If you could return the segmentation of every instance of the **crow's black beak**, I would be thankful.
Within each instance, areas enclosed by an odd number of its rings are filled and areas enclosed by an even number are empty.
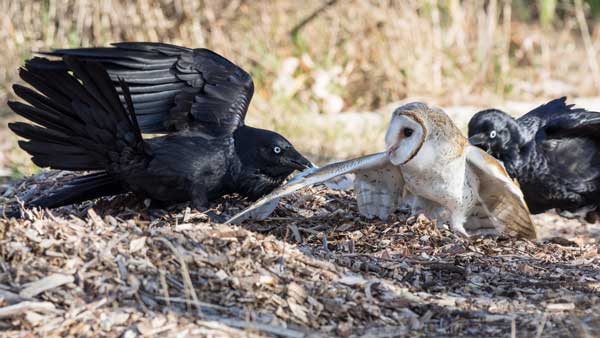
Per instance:
[[[298,170],[302,170],[307,169],[313,167],[313,164],[307,159],[294,149],[289,149],[286,154],[286,164],[292,168]]]
[[[469,143],[470,143],[475,146],[481,146],[486,145],[487,141],[486,135],[483,133],[479,133],[469,137]]]

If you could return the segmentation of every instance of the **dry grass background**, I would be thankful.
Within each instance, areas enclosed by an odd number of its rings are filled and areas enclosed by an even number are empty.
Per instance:
[[[4,41],[0,69],[0,98],[11,97],[10,85],[17,80],[17,69],[32,51],[56,48],[103,45],[116,41],[157,41],[215,49],[248,70],[254,78],[257,90],[250,109],[249,122],[260,126],[273,128],[285,134],[316,160],[362,154],[379,148],[385,123],[362,114],[338,114],[342,112],[374,111],[394,101],[421,99],[446,107],[457,105],[493,106],[509,100],[522,100],[537,103],[558,95],[581,96],[597,96],[600,85],[597,51],[600,47],[600,32],[593,19],[595,1],[518,0],[462,1],[394,1],[372,0],[308,1],[178,0],[174,1],[156,0],[121,1],[112,0],[16,1],[2,0],[0,4],[0,39]],[[27,162],[13,154],[14,161],[3,171],[29,173],[31,168],[21,166]],[[316,12],[315,16],[304,25],[298,25]]]
[[[556,20],[544,29],[534,17],[524,20],[521,16],[538,15],[535,7],[524,9],[520,7],[535,1],[432,1],[388,1],[346,0],[333,3],[300,29],[295,37],[292,32],[300,22],[323,5],[323,1],[201,1],[185,0],[93,1],[79,0],[47,1],[1,1],[2,14],[0,36],[4,42],[0,81],[7,85],[15,80],[15,69],[32,51],[58,47],[104,45],[116,41],[160,41],[213,49],[227,56],[251,72],[257,82],[259,102],[254,109],[265,113],[279,99],[286,98],[303,107],[288,107],[294,112],[375,109],[388,102],[412,96],[443,97],[442,104],[454,104],[489,96],[529,98],[537,99],[558,94],[596,95],[598,83],[589,77],[591,68],[597,67],[597,54],[588,60],[578,20],[578,7],[566,0],[558,3]],[[591,24],[589,48],[600,46],[600,32]],[[327,102],[327,94],[340,96],[343,105]],[[560,92],[555,86],[543,84],[549,81],[561,83]]]

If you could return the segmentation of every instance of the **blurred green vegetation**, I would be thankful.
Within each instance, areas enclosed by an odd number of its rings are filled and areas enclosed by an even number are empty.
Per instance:
[[[556,11],[556,7],[557,1],[555,0],[538,0],[539,12],[539,18],[540,22],[543,27],[547,27],[551,24],[554,19]]]

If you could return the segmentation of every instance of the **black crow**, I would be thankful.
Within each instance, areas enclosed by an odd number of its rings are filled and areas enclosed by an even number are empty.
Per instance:
[[[36,90],[18,85],[13,87],[16,94],[28,103],[9,102],[10,109],[40,126],[22,122],[10,123],[9,128],[27,141],[19,141],[20,147],[32,155],[32,161],[38,166],[65,170],[94,172],[71,180],[62,188],[26,205],[52,208],[105,196],[128,192],[160,202],[181,202],[191,200],[193,207],[204,211],[209,201],[229,193],[237,193],[254,200],[278,187],[293,171],[309,167],[310,163],[283,136],[271,131],[243,126],[243,120],[252,91],[252,81],[248,74],[220,56],[207,50],[195,50],[196,61],[202,60],[207,69],[202,75],[207,83],[186,100],[179,101],[169,110],[168,103],[153,102],[165,112],[173,112],[188,102],[192,107],[189,113],[182,114],[182,120],[188,118],[188,127],[166,135],[147,139],[142,139],[140,124],[149,126],[147,116],[162,116],[159,109],[145,110],[139,94],[122,79],[116,86],[100,63],[68,56],[63,57],[61,68],[47,60],[39,58],[31,60],[20,71],[21,78]],[[184,96],[192,93],[184,88],[179,95]],[[142,111],[136,120],[136,108]],[[168,116],[164,121],[176,121]],[[135,109],[134,98],[139,103]]]
[[[532,213],[539,213],[555,208],[564,214],[584,212],[591,216],[595,214],[587,211],[595,211],[600,204],[600,113],[577,108],[566,104],[566,98],[562,97],[540,106],[519,118],[515,119],[500,110],[493,109],[481,111],[474,115],[468,125],[469,142],[483,149],[503,162],[509,174],[519,182],[527,203]]]

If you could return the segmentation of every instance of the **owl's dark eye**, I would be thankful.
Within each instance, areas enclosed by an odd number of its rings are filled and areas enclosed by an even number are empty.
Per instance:
[[[409,137],[413,134],[414,130],[410,128],[404,128],[403,131],[403,133],[405,137]]]

